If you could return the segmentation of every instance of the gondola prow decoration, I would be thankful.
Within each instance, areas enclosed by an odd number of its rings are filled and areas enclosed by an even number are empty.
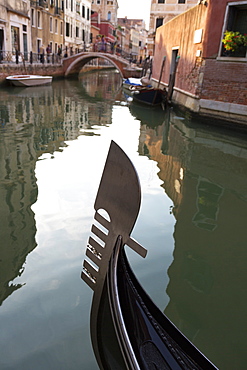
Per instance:
[[[217,369],[172,323],[157,307],[141,286],[130,267],[123,247],[127,245],[144,258],[148,252],[130,236],[139,212],[141,199],[140,183],[134,167],[131,161],[117,144],[112,140],[94,206],[96,223],[92,227],[93,236],[90,236],[86,253],[87,258],[83,265],[82,278],[94,292],[93,297],[90,322],[91,338],[94,351],[100,369],[107,370],[125,369],[130,370],[155,369],[187,369]]]

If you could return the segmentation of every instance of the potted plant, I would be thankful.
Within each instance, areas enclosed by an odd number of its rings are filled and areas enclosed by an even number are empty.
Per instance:
[[[240,32],[229,31],[225,31],[224,36],[222,40],[223,46],[224,44],[224,48],[228,53],[228,55],[237,56],[245,56],[246,52],[247,40],[247,34],[242,35]]]

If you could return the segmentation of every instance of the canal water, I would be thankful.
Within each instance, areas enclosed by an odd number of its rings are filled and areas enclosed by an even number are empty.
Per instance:
[[[98,368],[91,347],[89,329],[89,322],[92,292],[80,278],[81,270],[94,213],[93,205],[111,139],[116,141],[132,160],[139,174],[142,192],[142,202],[139,216],[132,234],[135,239],[149,250],[145,260],[128,250],[132,267],[142,284],[159,307],[202,352],[221,369],[246,369],[247,360],[246,343],[247,321],[246,309],[247,301],[246,285],[247,281],[247,153],[246,134],[216,126],[217,121],[196,119],[175,109],[155,111],[128,103],[121,89],[120,75],[114,70],[83,74],[78,80],[54,81],[51,86],[27,88],[4,87],[0,91],[0,351],[0,369],[37,370],[79,370],[93,370]]]

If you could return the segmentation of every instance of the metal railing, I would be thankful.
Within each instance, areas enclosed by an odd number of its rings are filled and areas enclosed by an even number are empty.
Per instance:
[[[131,59],[131,54],[125,51],[120,47],[115,47],[114,44],[109,43],[105,43],[100,41],[93,44],[92,49],[92,51],[97,52],[101,52],[105,53],[114,54],[128,60],[129,62]]]
[[[62,51],[60,55],[53,53],[49,53],[20,52],[16,50],[15,52],[10,51],[0,50],[0,64],[31,64],[35,63],[44,64],[61,64],[63,58],[78,54],[86,51],[90,52],[105,53],[112,54],[117,56],[123,58],[129,62],[133,62],[133,58],[131,54],[123,50],[119,47],[114,47],[113,44],[100,42],[97,42],[84,49],[77,49],[73,52],[67,48]]]
[[[17,52],[19,51],[14,52],[10,51],[0,50],[0,63],[5,64],[24,64],[26,63],[31,64],[35,63],[44,64],[61,64],[62,60],[62,57],[56,54],[52,53],[49,54],[45,53],[22,52]]]

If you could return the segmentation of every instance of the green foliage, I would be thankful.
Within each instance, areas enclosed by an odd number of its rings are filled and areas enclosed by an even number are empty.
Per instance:
[[[236,51],[242,46],[247,46],[247,34],[242,35],[240,32],[226,31],[225,30],[224,37],[222,40],[225,49],[231,51]]]

